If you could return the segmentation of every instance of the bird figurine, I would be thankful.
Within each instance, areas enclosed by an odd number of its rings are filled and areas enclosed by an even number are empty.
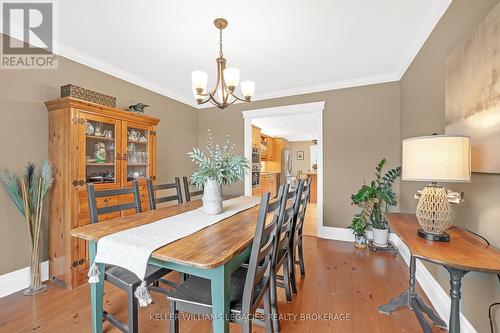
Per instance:
[[[149,107],[149,105],[144,104],[139,102],[139,103],[132,105],[129,106],[129,111],[132,112],[140,113],[144,113],[144,108]]]

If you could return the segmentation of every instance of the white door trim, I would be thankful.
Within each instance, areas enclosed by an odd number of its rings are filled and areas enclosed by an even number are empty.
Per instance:
[[[319,150],[317,167],[317,233],[318,237],[322,237],[323,227],[323,163],[323,114],[325,106],[325,101],[316,102],[258,109],[245,111],[242,112],[244,120],[244,154],[247,159],[251,160],[252,148],[252,119],[269,117],[293,115],[309,113],[313,113],[318,115],[318,148]],[[252,196],[251,172],[245,175],[245,195]]]

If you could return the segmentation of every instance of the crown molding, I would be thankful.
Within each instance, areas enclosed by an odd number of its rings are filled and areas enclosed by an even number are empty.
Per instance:
[[[188,105],[194,108],[198,108],[198,106],[194,100],[175,93],[164,87],[153,82],[131,73],[121,68],[108,63],[70,47],[54,39],[53,53],[57,55],[73,61],[99,71],[125,81],[141,87],[169,98]],[[22,36],[23,30],[18,24],[11,24],[11,38],[17,38],[14,36]],[[3,26],[0,25],[0,33],[5,34],[3,30]]]
[[[335,81],[321,84],[301,86],[301,87],[273,91],[266,93],[259,94],[255,100],[264,100],[298,95],[316,93],[347,88],[390,82],[398,81],[399,79],[395,73],[386,73],[379,75],[369,76],[339,81]]]
[[[179,94],[175,93],[160,85],[124,70],[118,67],[102,61],[83,52],[74,49],[58,42],[57,41],[56,54],[61,56],[112,76],[136,85],[169,98],[188,105],[192,107],[197,108],[195,101]]]
[[[308,85],[287,89],[270,91],[259,94],[253,100],[255,101],[328,91],[361,86],[390,82],[399,81],[409,67],[431,33],[452,2],[452,0],[441,0],[430,2],[426,17],[423,20],[421,26],[400,66],[393,72],[344,80],[312,85]],[[54,42],[54,49],[56,54],[89,67],[144,88],[197,109],[202,109],[214,107],[206,104],[202,105],[198,105],[192,97],[176,93],[161,85],[145,79],[120,68],[65,45],[56,40]],[[14,26],[13,29],[21,31],[18,26]],[[0,26],[0,33],[4,29]]]
[[[404,58],[402,63],[398,71],[398,81],[402,78],[413,61],[420,51],[426,41],[440,20],[451,4],[453,0],[441,0],[437,1],[430,2],[428,13],[424,19],[422,23],[419,31],[415,37],[407,54]]]
[[[345,80],[313,85],[309,85],[293,88],[268,92],[267,93],[257,94],[257,98],[253,98],[252,101],[256,101],[287,97],[315,93],[362,86],[391,82],[399,81],[400,78],[398,73],[385,73],[385,74],[363,77]],[[207,109],[215,106],[206,104],[198,107],[198,109]],[[244,102],[239,102],[238,104]]]

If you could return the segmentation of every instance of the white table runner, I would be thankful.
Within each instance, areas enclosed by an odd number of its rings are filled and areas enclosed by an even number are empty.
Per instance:
[[[90,283],[97,283],[99,279],[99,271],[95,263],[114,265],[124,268],[134,273],[143,281],[145,276],[147,264],[152,252],[159,248],[223,220],[242,211],[255,206],[259,203],[261,199],[254,197],[242,196],[224,201],[223,205],[224,209],[222,213],[217,215],[208,215],[203,213],[203,207],[154,222],[109,235],[98,240],[96,257],[88,273]],[[144,280],[135,294],[138,299],[140,306],[146,306],[152,302]]]

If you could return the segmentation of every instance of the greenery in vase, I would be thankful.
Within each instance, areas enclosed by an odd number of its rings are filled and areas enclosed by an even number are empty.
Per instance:
[[[20,176],[10,170],[4,169],[0,169],[0,183],[3,187],[20,213],[24,216],[26,223],[29,240],[30,270],[30,289],[35,290],[41,287],[40,270],[40,247],[40,235],[42,223],[43,209],[44,200],[53,182],[53,168],[49,162],[44,161],[39,169],[32,163],[28,163],[25,169],[24,175]]]
[[[397,202],[396,194],[392,190],[393,185],[396,180],[401,174],[401,167],[397,167],[389,170],[384,174],[382,176],[382,171],[387,160],[383,159],[376,165],[375,179],[368,185],[364,184],[359,191],[351,196],[352,203],[362,208],[362,212],[361,214],[364,218],[373,228],[380,229],[388,229],[387,221],[384,215],[389,206],[395,206]]]
[[[351,229],[353,234],[359,236],[365,236],[366,234],[367,225],[365,217],[361,214],[355,214],[352,221],[351,225],[347,228]]]
[[[235,182],[242,180],[246,172],[249,168],[249,161],[243,156],[233,154],[235,145],[230,143],[229,135],[225,135],[225,142],[223,145],[215,144],[210,130],[208,130],[206,137],[206,152],[199,148],[193,148],[193,152],[186,153],[198,167],[191,177],[191,183],[201,189],[208,179],[213,179],[220,185],[229,185]]]

